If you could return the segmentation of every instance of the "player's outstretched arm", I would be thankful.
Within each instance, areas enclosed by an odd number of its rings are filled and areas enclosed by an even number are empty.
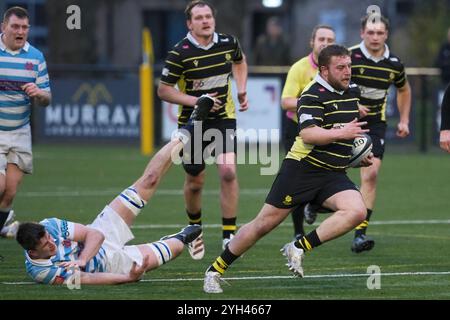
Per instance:
[[[130,271],[128,274],[101,273],[92,273],[80,272],[80,284],[97,285],[108,285],[121,284],[135,282],[139,281],[150,265],[150,260],[148,255],[144,260],[141,266],[139,266],[134,262]]]

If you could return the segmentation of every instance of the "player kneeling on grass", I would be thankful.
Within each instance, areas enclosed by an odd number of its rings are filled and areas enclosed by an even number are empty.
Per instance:
[[[152,159],[147,166],[143,174],[132,186],[127,188],[102,210],[91,225],[84,225],[55,218],[46,219],[38,223],[29,222],[20,224],[16,239],[25,250],[27,272],[36,282],[48,284],[72,283],[73,277],[79,276],[79,284],[117,284],[138,281],[145,272],[154,269],[178,256],[182,251],[185,244],[189,244],[201,234],[201,225],[191,225],[184,228],[178,233],[166,236],[155,242],[137,245],[126,245],[133,237],[130,227],[141,210],[154,193],[162,177],[172,164],[172,159],[178,155],[185,144],[189,141],[190,134],[194,129],[195,121],[201,121],[206,117],[214,102],[212,98],[206,96],[198,99],[196,112],[193,113],[184,131],[179,133],[178,138],[164,146]]]

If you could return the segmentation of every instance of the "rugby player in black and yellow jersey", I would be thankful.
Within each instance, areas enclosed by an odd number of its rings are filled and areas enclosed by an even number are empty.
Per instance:
[[[191,224],[201,224],[201,197],[205,174],[204,149],[212,142],[203,140],[203,133],[215,128],[214,150],[220,178],[221,188],[220,197],[221,201],[223,232],[223,246],[225,246],[236,230],[236,218],[239,189],[236,172],[236,120],[235,107],[231,94],[231,82],[230,78],[231,72],[237,84],[238,98],[240,106],[239,111],[246,111],[248,107],[246,88],[247,78],[247,62],[237,39],[231,35],[215,33],[215,10],[207,1],[192,1],[187,6],[185,11],[187,24],[189,31],[186,37],[179,42],[169,53],[163,70],[158,90],[159,97],[163,100],[180,105],[178,117],[178,123],[180,127],[187,123],[199,96],[206,94],[214,98],[215,104],[207,119],[202,124],[202,137],[192,137],[192,141],[200,141],[198,148],[188,150],[184,149],[183,166],[186,172],[184,191],[187,215]],[[203,258],[204,250],[202,235],[188,248],[192,258],[197,260]],[[199,155],[201,149],[200,159],[195,155]],[[178,89],[173,87],[178,84]]]
[[[356,228],[351,250],[356,253],[372,249],[375,243],[371,237],[366,236],[366,231],[374,206],[376,197],[377,181],[385,149],[386,117],[386,103],[389,86],[394,85],[397,90],[397,104],[400,116],[400,120],[397,126],[397,136],[403,138],[409,135],[409,119],[411,104],[411,90],[407,80],[404,66],[398,57],[391,52],[386,44],[389,28],[389,23],[387,19],[379,14],[363,17],[361,25],[361,37],[363,41],[357,46],[350,48],[352,55],[352,81],[357,84],[361,92],[360,111],[362,120],[368,123],[366,127],[370,129],[369,135],[372,137],[374,158],[372,166],[361,168],[361,190],[367,209],[367,216],[364,222]]]
[[[351,153],[353,139],[369,130],[361,128],[366,122],[358,122],[359,112],[358,108],[359,94],[358,88],[350,83],[351,73],[351,63],[350,52],[344,47],[337,45],[330,45],[321,51],[318,58],[319,72],[315,79],[303,92],[298,103],[299,135],[283,163],[261,210],[253,220],[240,228],[236,235],[222,253],[207,270],[204,279],[204,291],[208,293],[221,293],[220,278],[233,261],[249,249],[262,237],[280,224],[294,207],[309,202],[316,202],[327,208],[331,209],[334,213],[326,219],[314,230],[308,234],[285,245],[281,251],[287,257],[289,269],[299,276],[303,276],[302,262],[305,252],[346,233],[362,222],[366,215],[366,209],[361,193],[345,173]],[[363,165],[371,165],[371,155],[363,160]]]

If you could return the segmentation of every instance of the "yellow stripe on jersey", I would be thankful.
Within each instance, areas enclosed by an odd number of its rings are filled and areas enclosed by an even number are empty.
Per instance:
[[[360,78],[364,79],[375,80],[389,83],[390,81],[390,79],[386,79],[375,77],[359,75],[352,75],[353,78]]]
[[[178,52],[174,51],[169,51],[169,53],[179,56],[180,54]]]
[[[310,94],[305,94],[301,95],[304,97],[308,97],[319,98],[319,96]]]
[[[404,76],[397,81],[395,81],[395,85],[396,84],[400,83],[404,81],[406,77],[406,73]]]
[[[387,103],[385,102],[382,107],[382,111],[381,109],[382,115],[382,121],[386,121],[386,107]]]
[[[352,147],[352,144],[345,143],[341,142],[333,142],[333,144],[336,144],[348,147]]]
[[[317,152],[329,154],[337,157],[344,158],[349,158],[347,159],[351,158],[351,155],[342,155],[335,153],[327,151],[315,149],[314,151]]]
[[[323,114],[326,116],[334,114],[343,113],[352,113],[359,114],[359,111],[349,110],[351,111],[342,111],[339,110],[335,111],[328,113]]]
[[[227,53],[231,53],[235,51],[233,50],[227,50],[225,51],[217,52],[213,54],[197,56],[182,60],[183,63],[186,62],[194,60],[198,60],[211,57],[222,55]]]
[[[224,62],[226,63],[221,63],[213,65],[206,66],[204,67],[188,69],[184,71],[185,73],[195,71],[205,70],[214,68],[226,65],[228,63]]]
[[[180,65],[175,63],[168,60],[164,61],[168,64],[170,64],[176,66],[180,68],[182,68],[184,67]]]
[[[358,68],[371,69],[384,71],[391,72],[397,74],[398,74],[401,72],[393,69],[378,67],[367,65],[352,65],[351,68]]]
[[[300,109],[305,108],[320,109],[324,109],[324,107],[322,106],[316,106],[302,105],[300,108]]]
[[[225,110],[227,114],[228,118],[233,119],[237,118],[236,117],[235,105],[233,100],[232,97],[232,91],[231,80],[229,80],[228,90],[227,95],[227,100]]]
[[[361,99],[357,98],[353,98],[349,99],[335,100],[326,101],[322,103],[325,105],[338,102],[345,102],[354,101],[358,101]]]
[[[311,159],[315,161],[319,164],[325,165],[322,167],[324,168],[343,169],[347,167],[345,166],[334,166],[332,165],[319,160],[319,159],[312,157],[311,158],[311,154],[308,154],[305,159]],[[318,150],[313,150],[316,151]]]
[[[314,146],[314,145],[309,144],[305,144],[300,136],[297,136],[295,141],[293,145],[288,153],[286,157],[288,159],[300,160],[306,157],[312,150]]]

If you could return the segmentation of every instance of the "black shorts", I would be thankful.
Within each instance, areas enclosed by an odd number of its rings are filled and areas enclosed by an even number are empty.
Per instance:
[[[348,177],[344,171],[340,172],[331,171],[317,167],[305,161],[299,161],[291,159],[285,159],[282,164],[265,202],[279,208],[292,208],[309,202],[313,202],[321,205],[326,199],[339,192],[347,190],[355,190],[359,191],[357,187]]]
[[[218,120],[213,120],[203,121],[202,126],[202,137],[196,137],[196,130],[191,138],[191,143],[185,146],[182,152],[183,166],[185,172],[191,175],[196,176],[202,172],[205,168],[205,158],[214,157],[224,153],[236,153],[237,146],[236,131],[236,119],[220,119]]]
[[[385,151],[385,139],[387,126],[385,122],[377,122],[375,123],[370,123],[363,127],[365,129],[369,129],[368,135],[371,137],[373,145],[372,152],[376,158],[382,159]]]

